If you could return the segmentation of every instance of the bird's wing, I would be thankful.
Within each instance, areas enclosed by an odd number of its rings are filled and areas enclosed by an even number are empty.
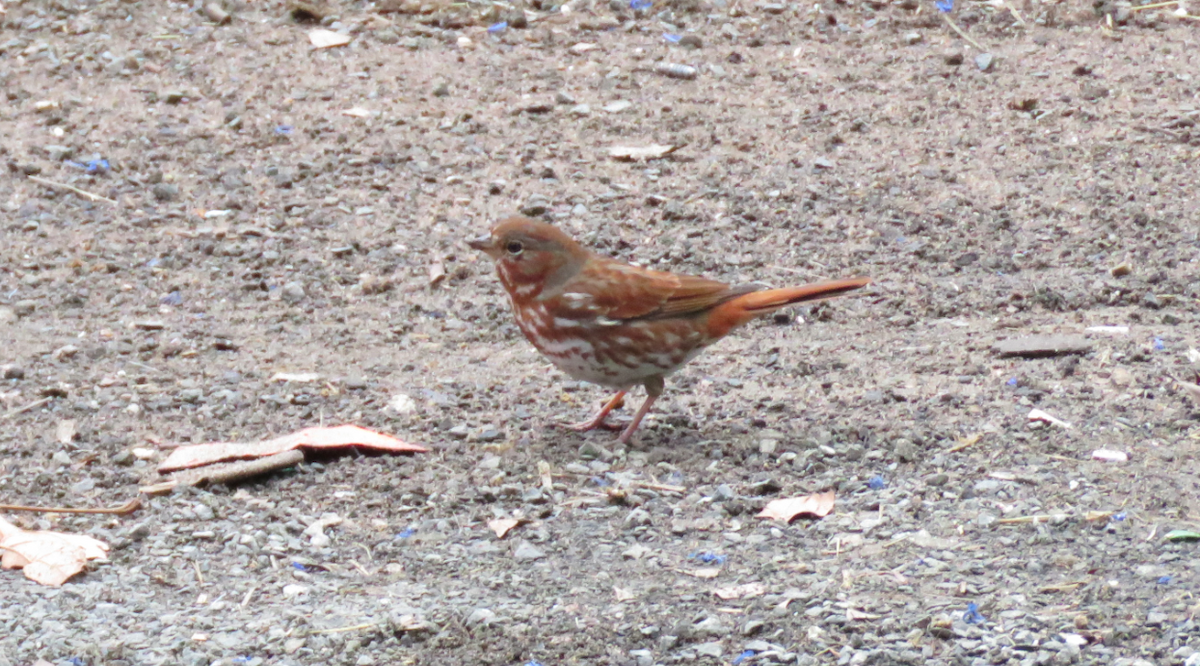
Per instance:
[[[604,258],[593,258],[553,295],[564,314],[576,317],[599,317],[617,320],[685,315],[710,308],[730,298],[753,291],[754,287],[741,286],[733,288],[722,282],[700,277],[675,274],[651,270]]]

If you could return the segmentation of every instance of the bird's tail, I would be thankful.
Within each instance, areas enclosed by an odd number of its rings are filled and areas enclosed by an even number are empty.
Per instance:
[[[726,302],[717,307],[710,319],[710,333],[722,336],[729,331],[756,318],[795,304],[814,302],[833,298],[864,287],[872,281],[868,278],[849,278],[799,286],[765,290],[748,293]]]

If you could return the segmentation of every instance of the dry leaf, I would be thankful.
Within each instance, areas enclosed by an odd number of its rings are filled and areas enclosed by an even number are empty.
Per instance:
[[[1098,460],[1109,462],[1127,462],[1129,459],[1128,454],[1122,451],[1099,449],[1092,452],[1092,458]]]
[[[796,517],[807,514],[818,518],[823,517],[831,511],[835,502],[835,495],[834,490],[802,497],[778,499],[769,502],[756,517],[778,519],[789,523]]]
[[[27,578],[44,585],[59,587],[72,576],[80,572],[89,560],[105,560],[109,545],[88,536],[68,534],[50,531],[26,531],[0,517],[0,565],[5,569],[22,568]]]
[[[678,570],[682,573],[695,577],[705,579],[709,579],[717,577],[720,573],[720,568],[700,568],[702,569],[688,570]]]
[[[219,442],[177,447],[159,466],[159,472],[165,472],[202,466],[224,461],[267,457],[298,448],[315,449],[354,447],[361,447],[388,452],[425,452],[426,448],[353,425],[342,425],[330,427],[311,427],[279,438],[252,443],[237,443]]]
[[[630,590],[625,588],[613,587],[614,590],[616,601],[620,602],[632,600],[636,598],[636,595]]]
[[[520,520],[512,518],[506,518],[502,519],[495,519],[488,522],[487,525],[499,538],[503,539],[510,530],[521,524]]]
[[[321,49],[342,46],[349,44],[352,40],[350,36],[323,29],[317,29],[309,32],[309,38],[314,48]]]
[[[724,600],[731,600],[756,597],[761,596],[767,591],[764,585],[756,582],[741,585],[719,588],[713,591],[716,596]]]
[[[677,150],[679,146],[674,146],[655,144],[642,147],[636,147],[614,146],[609,149],[609,155],[616,159],[626,161],[637,161],[660,158]]]
[[[341,113],[346,116],[358,118],[365,118],[370,117],[371,113],[369,110],[358,107],[355,107],[343,110]]]

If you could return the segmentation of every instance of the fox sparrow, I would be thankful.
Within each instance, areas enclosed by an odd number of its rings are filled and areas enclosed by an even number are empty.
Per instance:
[[[467,242],[473,248],[484,252],[495,261],[502,284],[510,297],[517,324],[527,339],[558,368],[577,379],[617,389],[617,394],[589,421],[568,426],[579,431],[600,427],[634,385],[643,384],[648,396],[618,439],[626,444],[664,389],[664,380],[707,347],[750,320],[793,304],[823,300],[858,289],[871,282],[866,278],[851,278],[788,288],[766,289],[756,283],[733,286],[711,279],[650,270],[594,254],[551,225],[518,216],[501,221],[487,236]]]

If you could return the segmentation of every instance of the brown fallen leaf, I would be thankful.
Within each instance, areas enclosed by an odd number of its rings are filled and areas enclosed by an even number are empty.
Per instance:
[[[504,518],[502,519],[495,519],[488,522],[487,526],[496,534],[498,538],[503,539],[509,531],[523,523],[519,520],[514,518]]]
[[[712,567],[714,568],[702,568],[690,570],[681,569],[677,570],[681,573],[698,578],[707,579],[716,578],[720,573],[720,568]]]
[[[836,494],[832,491],[800,497],[777,499],[768,503],[756,517],[762,518],[777,519],[790,522],[797,517],[806,514],[818,518],[826,516],[834,506]]]
[[[348,447],[360,447],[387,452],[426,452],[426,448],[354,425],[339,425],[341,426],[307,428],[279,438],[252,443],[217,442],[177,447],[159,466],[158,470],[163,473],[233,460],[267,457],[298,448],[309,449],[332,449]]]
[[[68,534],[50,531],[27,531],[0,518],[0,567],[5,569],[22,568],[27,578],[44,585],[59,587],[72,576],[80,572],[89,560],[105,560],[109,545],[86,535]]]

